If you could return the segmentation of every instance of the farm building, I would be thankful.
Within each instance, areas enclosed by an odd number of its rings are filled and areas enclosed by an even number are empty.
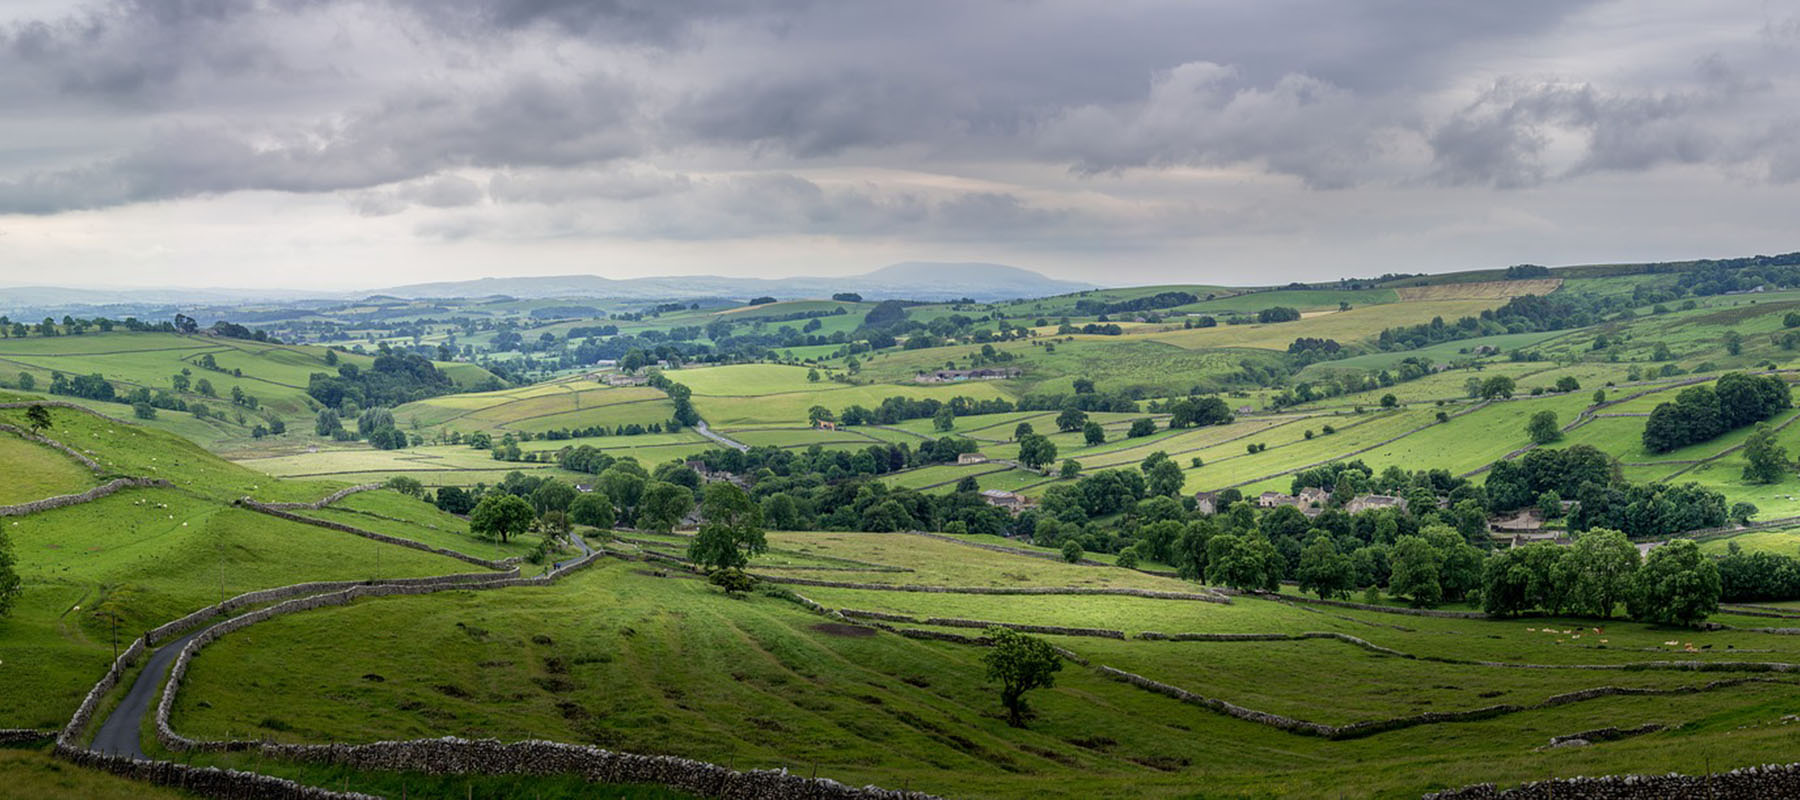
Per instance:
[[[1268,491],[1261,494],[1258,499],[1258,506],[1262,508],[1276,508],[1282,506],[1298,506],[1300,501],[1294,496],[1272,491]]]
[[[1403,511],[1407,509],[1408,504],[1405,498],[1387,495],[1368,494],[1355,497],[1345,507],[1346,513],[1355,514],[1363,511],[1389,508],[1396,508]]]
[[[610,386],[618,387],[629,386],[639,386],[648,384],[648,378],[643,376],[620,374],[607,374],[603,380]]]
[[[1000,490],[991,489],[981,491],[982,498],[991,505],[1002,508],[1015,513],[1035,504],[1026,497],[1016,493]]]
[[[982,453],[977,452],[959,454],[957,463],[960,465],[969,465],[987,463],[990,459]]]
[[[926,372],[916,374],[914,380],[918,383],[947,383],[974,380],[995,380],[1019,377],[1023,372],[1018,368],[978,368],[966,370],[953,370],[949,369]]]
[[[1302,489],[1297,497],[1302,509],[1313,508],[1323,508],[1329,501],[1332,493],[1322,488],[1309,486]]]
[[[815,421],[814,426],[817,430],[832,431],[838,431],[837,422],[822,419]]]
[[[1196,509],[1202,514],[1213,514],[1218,512],[1218,492],[1202,491],[1195,494]]]

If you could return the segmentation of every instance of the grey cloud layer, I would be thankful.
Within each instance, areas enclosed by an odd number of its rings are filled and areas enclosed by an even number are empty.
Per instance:
[[[29,117],[42,140],[0,149],[0,213],[37,215],[242,191],[347,192],[355,213],[383,216],[415,206],[442,209],[686,198],[688,219],[635,215],[636,234],[680,238],[821,230],[843,235],[887,235],[919,224],[950,237],[976,223],[1026,234],[1095,214],[1011,191],[970,188],[933,192],[829,187],[791,174],[809,168],[898,167],[940,172],[1048,167],[1116,180],[1131,169],[1234,168],[1297,181],[1312,190],[1342,190],[1373,183],[1511,189],[1599,174],[1698,164],[1753,181],[1800,181],[1800,149],[1792,135],[1800,24],[1746,5],[1738,48],[1725,53],[1671,49],[1642,64],[1607,64],[1603,75],[1493,72],[1555,33],[1564,44],[1587,3],[1256,2],[1229,6],[1180,2],[822,3],[793,0],[712,4],[655,0],[122,0],[52,20],[15,20],[0,27],[0,99]],[[81,144],[40,160],[60,126],[88,131]],[[1677,87],[1633,76],[1669,74],[1672,59],[1684,76]]]

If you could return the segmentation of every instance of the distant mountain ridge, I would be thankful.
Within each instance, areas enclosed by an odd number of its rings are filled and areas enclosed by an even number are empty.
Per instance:
[[[677,299],[772,296],[782,299],[822,297],[841,292],[854,292],[868,299],[948,300],[966,297],[981,301],[990,301],[1051,295],[1100,288],[1094,284],[1053,279],[1034,271],[998,264],[971,262],[902,262],[859,275],[835,277],[800,277],[768,279],[715,276],[691,276],[614,279],[593,275],[576,275],[482,279],[414,284],[376,289],[370,293],[410,298],[439,298],[502,295],[525,299],[588,297],[636,299]]]

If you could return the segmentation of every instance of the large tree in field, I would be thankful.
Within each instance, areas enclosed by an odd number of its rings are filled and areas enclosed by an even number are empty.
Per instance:
[[[1554,411],[1544,410],[1534,414],[1530,417],[1527,427],[1527,433],[1533,443],[1543,445],[1552,443],[1562,438],[1562,433],[1558,425],[1557,415]]]
[[[1596,528],[1582,533],[1557,565],[1555,579],[1568,593],[1570,610],[1577,614],[1608,618],[1619,603],[1624,601],[1630,590],[1640,561],[1639,551],[1621,531]]]
[[[528,530],[537,515],[531,505],[519,497],[504,493],[494,493],[483,497],[470,514],[470,529],[473,534],[495,538],[504,543],[512,537]]]
[[[52,426],[51,418],[47,409],[42,404],[34,404],[28,407],[26,414],[27,423],[34,433],[38,433]]]
[[[1633,619],[1672,625],[1692,625],[1717,610],[1722,590],[1717,563],[1702,554],[1694,541],[1685,539],[1675,539],[1653,549],[1634,577],[1631,594],[1627,597],[1627,609]]]
[[[1052,646],[1043,640],[1006,628],[995,626],[987,629],[986,636],[995,643],[982,657],[987,669],[987,680],[1001,682],[1001,701],[1007,712],[1009,725],[1022,728],[1030,709],[1023,695],[1032,689],[1054,687],[1054,674],[1063,668],[1060,657]]]
[[[1302,551],[1299,564],[1298,577],[1302,591],[1313,591],[1323,599],[1348,592],[1353,587],[1356,577],[1356,569],[1349,556],[1343,555],[1328,536],[1321,534],[1313,537]]]
[[[1413,607],[1431,607],[1441,600],[1443,593],[1439,577],[1444,557],[1422,536],[1402,536],[1396,541],[1391,554],[1392,569],[1388,590],[1391,595],[1407,598]]]
[[[1759,423],[1745,445],[1744,450],[1746,462],[1742,473],[1745,481],[1756,484],[1768,484],[1780,481],[1790,468],[1786,450],[1776,440],[1774,432],[1765,424]]]
[[[569,511],[570,517],[575,523],[608,530],[614,525],[615,515],[611,502],[605,494],[598,492],[581,493],[571,504]]]
[[[1019,461],[1030,469],[1037,469],[1055,460],[1057,452],[1057,446],[1047,437],[1029,433],[1019,440]]]
[[[676,484],[653,480],[645,488],[638,509],[638,523],[640,527],[659,532],[670,532],[693,507],[693,496],[691,490]]]
[[[1087,421],[1086,413],[1073,406],[1062,410],[1056,419],[1056,423],[1059,431],[1066,432],[1081,430]]]
[[[688,549],[688,557],[707,570],[740,569],[748,564],[749,557],[766,551],[767,546],[763,528],[762,510],[756,501],[742,489],[728,482],[715,482],[707,485],[700,505],[704,521]]]

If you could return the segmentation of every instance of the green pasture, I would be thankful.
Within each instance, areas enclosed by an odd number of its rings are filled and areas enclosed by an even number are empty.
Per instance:
[[[1399,797],[1475,781],[1511,784],[1549,774],[1716,769],[1780,759],[1792,736],[1779,725],[1794,696],[1790,682],[1753,683],[1698,693],[1600,699],[1469,722],[1419,726],[1361,739],[1331,741],[1285,733],[1110,681],[1076,664],[1065,665],[1055,688],[1032,693],[1036,715],[1027,729],[1006,728],[977,660],[979,649],[835,626],[775,597],[729,599],[699,581],[644,576],[631,564],[603,564],[553,587],[385,598],[278,619],[223,639],[196,658],[176,710],[175,727],[188,735],[350,741],[441,735],[447,724],[470,735],[587,741],[622,750],[679,754],[736,765],[811,770],[846,782],[901,786],[957,797],[1187,797],[1198,783],[1226,796]],[[802,594],[834,608],[1116,629],[1255,633],[1337,631],[1416,655],[1547,664],[1622,663],[1671,658],[1667,640],[1714,645],[1695,659],[1718,661],[1794,659],[1800,646],[1784,637],[1733,631],[1675,633],[1623,622],[1441,620],[1355,612],[1318,614],[1273,602],[1240,598],[1231,605],[1107,596],[990,596],[797,587]],[[1233,702],[1331,724],[1542,699],[1600,685],[1670,689],[1695,686],[1724,675],[1686,672],[1513,669],[1401,659],[1335,641],[1157,642],[1052,636],[1050,640],[1087,658]],[[1544,749],[1549,737],[1607,725],[1632,726],[1648,721],[1680,729],[1586,748]],[[1002,581],[1040,561],[946,543]],[[863,559],[890,564],[902,549],[893,535],[865,534],[854,544]],[[778,534],[784,551],[820,534]],[[1124,570],[1056,565],[1095,574]]]
[[[89,469],[60,451],[9,433],[0,433],[0,463],[7,466],[7,480],[0,482],[0,505],[11,505],[58,495],[78,493],[97,484]]]
[[[1251,313],[1275,306],[1290,307],[1302,310],[1337,309],[1341,303],[1349,303],[1352,307],[1393,303],[1400,299],[1392,289],[1345,290],[1325,289],[1287,290],[1282,289],[1244,293],[1175,307],[1175,311],[1195,313],[1237,312]]]

